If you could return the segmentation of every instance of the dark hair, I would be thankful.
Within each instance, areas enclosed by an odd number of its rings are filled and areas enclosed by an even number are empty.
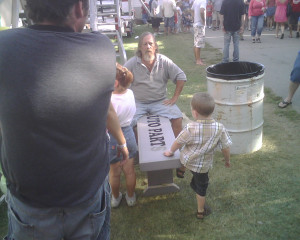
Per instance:
[[[193,110],[197,111],[200,115],[207,116],[211,115],[213,113],[215,106],[215,102],[213,98],[209,93],[204,92],[194,93],[192,100],[191,101],[191,106]]]
[[[133,76],[131,72],[125,67],[124,67],[118,63],[116,63],[116,80],[120,83],[121,87],[126,88],[126,90],[133,81]]]
[[[142,55],[141,49],[143,40],[146,36],[151,35],[153,37],[156,48],[156,53],[158,53],[158,46],[154,35],[150,32],[145,32],[141,34],[139,38],[138,47],[137,51],[136,52],[136,56],[140,57],[141,59]]]
[[[80,1],[83,3],[83,7],[88,11],[89,7],[89,0],[26,0],[26,9],[28,13],[29,18],[33,20],[33,22],[38,23],[40,23],[46,20],[54,22],[60,24],[64,22],[67,18],[70,12],[71,7],[76,3]]]

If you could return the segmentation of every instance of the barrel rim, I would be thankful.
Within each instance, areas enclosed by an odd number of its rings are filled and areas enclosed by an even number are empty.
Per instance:
[[[261,66],[261,69],[255,72],[248,73],[242,74],[225,74],[227,75],[214,73],[209,72],[209,69],[222,64],[227,64],[225,63],[218,63],[207,67],[206,70],[207,76],[210,77],[218,79],[222,79],[227,81],[230,80],[240,80],[247,79],[259,76],[263,74],[264,74],[265,67],[263,64],[255,62],[243,61],[239,61],[239,63],[246,63],[255,64]]]
[[[260,75],[249,78],[248,76],[248,78],[240,79],[236,79],[233,81],[227,80],[223,78],[223,79],[206,76],[208,77],[206,78],[212,82],[220,82],[229,84],[244,83],[254,82],[253,79],[254,81],[255,79],[255,83],[261,80],[263,81],[263,76],[264,78],[265,73],[263,73]]]

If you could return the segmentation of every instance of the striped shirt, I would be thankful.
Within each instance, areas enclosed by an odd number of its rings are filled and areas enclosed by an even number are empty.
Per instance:
[[[180,155],[180,160],[183,165],[188,169],[194,172],[203,173],[208,172],[209,169],[212,168],[213,162],[213,154],[217,148],[224,149],[229,147],[232,143],[229,135],[223,124],[219,123],[212,119],[210,120],[198,120],[195,122],[188,123],[175,140],[180,144],[183,145]]]

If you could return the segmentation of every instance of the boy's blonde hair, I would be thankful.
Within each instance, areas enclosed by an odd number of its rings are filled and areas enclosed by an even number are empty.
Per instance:
[[[207,116],[211,115],[213,112],[215,107],[215,103],[214,98],[208,93],[204,92],[194,93],[192,100],[191,101],[191,106],[193,110],[197,111],[200,115]]]
[[[120,86],[127,89],[133,81],[133,76],[131,72],[125,67],[124,67],[118,63],[116,63],[116,80],[119,82]]]

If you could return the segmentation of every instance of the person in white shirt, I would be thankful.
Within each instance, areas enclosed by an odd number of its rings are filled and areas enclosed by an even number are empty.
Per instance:
[[[164,19],[165,33],[166,35],[170,35],[173,31],[175,27],[175,22],[174,15],[176,11],[176,7],[175,0],[163,0],[162,7],[162,12]]]
[[[135,188],[136,184],[136,176],[134,168],[134,160],[137,150],[136,140],[131,124],[134,115],[136,111],[135,99],[132,90],[128,89],[128,88],[133,81],[133,74],[126,68],[117,63],[116,79],[114,86],[114,90],[111,97],[111,102],[117,114],[124,136],[126,139],[126,143],[129,153],[129,159],[125,163],[121,162],[122,156],[118,156],[118,147],[126,147],[124,146],[119,146],[113,136],[110,136],[109,150],[110,160],[110,166],[109,181],[111,185],[112,191],[111,206],[114,208],[118,207],[122,199],[122,194],[120,191],[120,180],[121,172],[123,171],[125,175],[127,192],[125,194],[126,201],[128,206],[134,206],[136,202]]]
[[[159,34],[159,30],[161,19],[162,21],[161,11],[161,7],[158,2],[157,0],[153,0],[151,4],[151,14],[152,28],[155,36],[157,36]]]
[[[206,0],[195,0],[192,6],[194,22],[193,26],[194,30],[194,53],[197,66],[198,65],[205,65],[203,61],[201,60],[200,56],[201,48],[205,48],[205,23],[206,15],[205,17],[206,4]]]

